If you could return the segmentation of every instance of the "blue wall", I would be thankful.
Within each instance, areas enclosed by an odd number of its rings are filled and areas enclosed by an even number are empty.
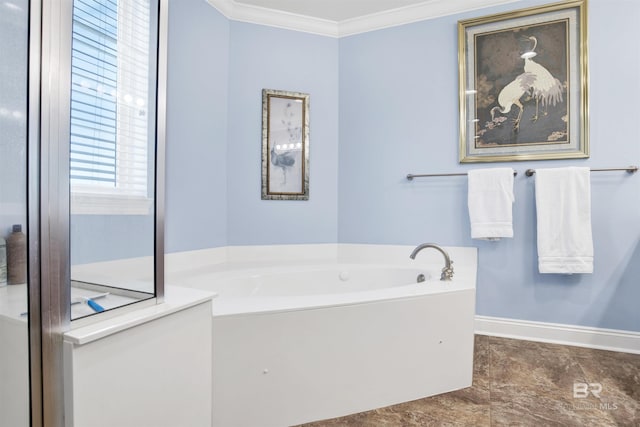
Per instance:
[[[458,20],[513,9],[514,5],[446,17],[345,38],[340,41],[340,99],[339,242],[418,244],[427,240],[449,245],[477,246],[479,250],[477,313],[481,315],[617,329],[640,331],[640,287],[636,286],[640,271],[640,176],[629,176],[623,172],[593,174],[592,197],[595,256],[595,273],[591,275],[540,275],[537,271],[534,181],[521,173],[528,168],[579,165],[595,167],[617,167],[640,163],[640,133],[633,113],[635,101],[640,95],[640,50],[611,49],[622,40],[636,40],[636,28],[640,20],[640,3],[632,0],[590,0],[589,12],[591,159],[584,160],[508,163],[520,172],[515,182],[514,238],[493,242],[471,240],[466,201],[466,178],[449,177],[406,181],[403,177],[409,173],[463,172],[471,168],[505,165],[458,165],[458,74],[456,25]],[[544,3],[530,1],[518,3],[517,9]]]
[[[228,219],[228,245],[310,243],[336,242],[338,237],[337,183],[338,123],[338,40],[309,34],[231,21],[229,73],[227,183]],[[263,88],[310,93],[310,196],[308,201],[261,201],[261,117],[262,111],[261,92]]]
[[[152,256],[154,249],[154,220],[153,215],[71,215],[70,226],[70,261],[71,265],[147,256]]]
[[[595,271],[594,275],[541,275],[537,273],[534,182],[522,174],[525,169],[571,165],[606,167],[640,163],[640,135],[633,107],[640,94],[640,52],[628,40],[636,40],[635,29],[640,21],[640,3],[634,0],[589,0],[589,14],[591,159],[506,163],[520,172],[515,182],[514,238],[493,243],[471,240],[466,201],[466,180],[462,177],[405,180],[406,173],[463,172],[471,168],[506,165],[459,165],[458,160],[458,99],[457,20],[547,3],[531,1],[420,22],[344,38],[335,39],[257,25],[229,21],[202,1],[173,2],[170,20],[169,119],[167,194],[167,246],[169,252],[225,245],[328,242],[406,244],[434,241],[447,245],[477,246],[480,254],[476,312],[481,315],[636,331],[640,331],[640,287],[640,176],[618,172],[593,174],[592,187]],[[260,201],[261,91],[267,88],[311,93],[311,185],[309,202]],[[631,50],[612,49],[621,43]]]
[[[200,249],[227,245],[227,213],[226,209],[227,181],[227,113],[229,54],[229,21],[203,0],[170,1],[169,18],[166,173],[166,252]]]
[[[169,2],[168,82],[167,86],[166,207],[166,232],[165,247],[167,252],[199,249],[226,245],[227,236],[226,225],[227,82],[228,78],[229,21],[202,0],[182,0]],[[73,215],[70,228],[71,238],[71,263],[75,264],[153,255],[153,215]],[[96,231],[100,244],[96,244]]]

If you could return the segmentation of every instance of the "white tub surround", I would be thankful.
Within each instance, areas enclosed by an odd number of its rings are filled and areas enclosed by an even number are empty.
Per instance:
[[[64,335],[65,391],[65,417],[67,426],[118,427],[152,426],[156,427],[193,426],[211,426],[211,333],[211,292],[167,286],[164,303],[132,311],[70,331]]]
[[[258,247],[231,247],[219,251],[207,261],[203,251],[194,255],[192,264],[186,254],[168,255],[167,282],[220,293],[213,303],[213,426],[285,426],[344,415],[429,396],[470,386],[472,379],[476,270],[476,248],[446,248],[454,262],[455,274],[452,282],[439,281],[444,259],[439,252],[429,249],[421,251],[415,260],[408,259],[414,246],[340,245],[297,245]],[[415,283],[419,272],[426,276],[426,282]]]
[[[141,257],[74,265],[71,266],[71,280],[75,281],[126,289],[134,291],[150,293],[154,292],[154,258],[150,256],[148,257]]]

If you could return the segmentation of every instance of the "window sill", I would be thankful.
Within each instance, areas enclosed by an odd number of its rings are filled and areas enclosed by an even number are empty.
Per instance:
[[[136,196],[113,194],[86,193],[72,192],[70,209],[72,215],[149,215],[152,211],[153,200],[143,196]]]

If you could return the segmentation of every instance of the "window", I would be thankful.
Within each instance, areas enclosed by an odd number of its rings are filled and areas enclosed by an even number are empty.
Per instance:
[[[152,162],[155,122],[155,79],[150,79],[150,61],[155,53],[150,50],[150,9],[148,0],[74,0],[73,14],[71,101],[70,177],[71,193],[71,212],[77,214],[149,214],[151,205],[152,177]]]

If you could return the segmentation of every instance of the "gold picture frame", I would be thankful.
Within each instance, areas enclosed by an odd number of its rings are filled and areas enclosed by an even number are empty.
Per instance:
[[[558,3],[460,21],[458,27],[460,128],[459,162],[463,163],[589,158],[587,12],[587,0]]]
[[[262,200],[309,200],[309,94],[280,90],[262,89]]]

